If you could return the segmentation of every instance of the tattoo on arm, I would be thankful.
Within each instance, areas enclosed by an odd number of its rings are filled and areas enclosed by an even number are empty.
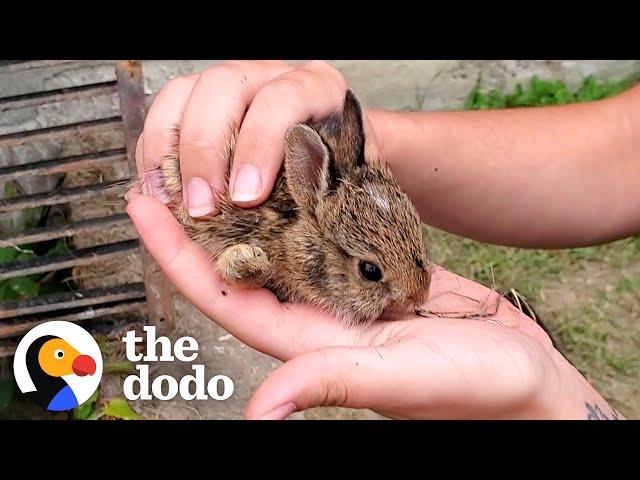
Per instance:
[[[587,420],[620,420],[621,416],[617,410],[613,409],[610,410],[610,414],[606,415],[598,405],[585,402],[585,406],[587,410]]]

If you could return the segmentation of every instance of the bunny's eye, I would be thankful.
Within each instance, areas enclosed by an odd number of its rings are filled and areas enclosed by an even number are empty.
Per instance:
[[[382,272],[380,268],[375,264],[370,262],[364,261],[359,261],[359,270],[364,279],[374,282],[379,282],[382,278]]]

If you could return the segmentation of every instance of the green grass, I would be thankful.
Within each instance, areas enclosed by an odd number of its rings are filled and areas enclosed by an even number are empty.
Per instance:
[[[578,88],[571,91],[563,81],[544,80],[534,76],[530,81],[527,88],[518,83],[513,92],[505,93],[494,90],[483,92],[478,84],[470,93],[464,107],[469,110],[483,110],[501,108],[532,107],[536,106],[559,105],[573,103],[586,102],[598,100],[623,92],[640,81],[640,71],[620,80],[604,81],[599,81],[593,76],[586,77]]]
[[[430,227],[425,227],[425,239],[435,262],[459,274],[504,292],[513,287],[525,296],[550,328],[562,351],[578,369],[586,375],[606,398],[624,414],[635,417],[640,417],[640,317],[640,267],[634,273],[626,273],[627,267],[640,265],[640,235],[601,246],[560,250],[526,250],[489,245],[462,238]],[[512,92],[484,91],[478,85],[468,96],[465,107],[470,110],[546,106],[598,100],[621,92],[640,82],[640,72],[619,80],[601,81],[589,76],[575,89],[568,88],[564,82],[532,78],[527,85],[518,85]],[[572,289],[568,293],[577,295],[577,300],[551,305],[543,292],[550,287]],[[599,278],[592,279],[594,272],[605,272],[606,281]]]

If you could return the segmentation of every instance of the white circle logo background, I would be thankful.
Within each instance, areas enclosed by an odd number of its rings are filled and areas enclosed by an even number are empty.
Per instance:
[[[98,388],[101,379],[103,368],[103,362],[101,352],[95,339],[84,329],[77,324],[63,321],[51,321],[39,325],[30,330],[21,340],[15,352],[13,365],[16,382],[22,393],[33,392],[36,388],[28,371],[26,363],[26,353],[32,342],[41,337],[47,335],[57,336],[66,341],[81,353],[92,357],[96,364],[96,372],[83,378],[73,374],[62,377],[72,389],[80,405],[88,400]]]

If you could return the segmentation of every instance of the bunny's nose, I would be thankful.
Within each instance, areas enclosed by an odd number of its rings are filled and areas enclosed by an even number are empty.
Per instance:
[[[405,297],[404,301],[395,302],[387,306],[382,313],[382,317],[388,320],[398,320],[415,311],[417,307],[423,304],[426,299],[424,293],[408,296],[410,297]]]
[[[401,305],[391,305],[386,307],[381,314],[381,318],[391,321],[399,320],[408,314],[410,310],[409,304],[405,304]]]

